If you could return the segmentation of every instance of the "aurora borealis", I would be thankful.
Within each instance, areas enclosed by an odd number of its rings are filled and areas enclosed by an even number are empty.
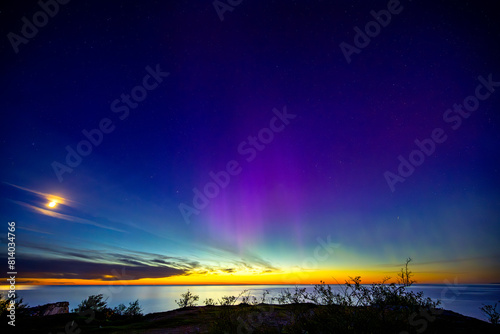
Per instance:
[[[471,3],[404,1],[375,2],[347,1],[231,1],[203,1],[125,3],[118,1],[99,3],[54,0],[46,24],[40,24],[35,35],[13,46],[11,31],[22,38],[25,23],[43,19],[43,7],[35,2],[1,4],[2,49],[0,106],[2,118],[1,241],[5,249],[8,220],[17,222],[18,281],[25,284],[105,284],[113,279],[131,284],[300,284],[341,281],[360,274],[367,283],[396,273],[409,256],[418,283],[500,283],[500,130],[500,77],[499,16],[491,0]],[[347,61],[344,45],[352,47]]]

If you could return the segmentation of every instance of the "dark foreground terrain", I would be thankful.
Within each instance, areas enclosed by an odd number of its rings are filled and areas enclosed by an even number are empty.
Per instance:
[[[8,326],[7,333],[50,333],[54,334],[119,333],[248,333],[427,333],[500,333],[500,327],[474,318],[464,316],[450,311],[439,309],[426,310],[390,309],[381,310],[373,307],[333,307],[303,303],[301,304],[275,305],[266,304],[254,305],[219,306],[189,307],[166,312],[148,314],[144,316],[133,318],[110,317],[105,314],[80,314],[73,313],[16,319],[16,327]],[[1,327],[7,327],[4,320]]]

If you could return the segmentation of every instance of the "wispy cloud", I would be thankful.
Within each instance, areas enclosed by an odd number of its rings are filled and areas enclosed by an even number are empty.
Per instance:
[[[259,263],[248,263],[242,260],[217,261],[212,258],[195,260],[183,257],[176,257],[155,253],[134,250],[113,246],[109,246],[102,250],[92,249],[84,249],[62,246],[55,248],[48,244],[27,241],[24,245],[29,255],[24,257],[30,265],[25,268],[32,273],[26,277],[41,278],[71,278],[108,280],[112,274],[112,270],[125,269],[127,273],[135,273],[134,278],[157,278],[178,275],[231,274],[240,272],[256,274],[275,272],[278,270],[263,266]],[[88,269],[83,270],[72,268],[64,270],[65,266],[78,266]],[[97,269],[90,269],[95,265]],[[141,270],[145,273],[140,274]]]
[[[457,264],[465,262],[478,261],[492,260],[496,259],[496,261],[500,261],[500,254],[490,254],[492,255],[485,256],[467,257],[451,259],[447,259],[431,261],[423,262],[416,262],[415,264],[428,266],[429,265],[440,265],[444,264],[457,263]]]
[[[24,247],[35,252],[23,255],[23,260],[18,266],[24,277],[36,279],[76,279],[109,281],[110,280],[134,280],[148,278],[163,278],[186,274],[197,266],[198,262],[191,262],[184,259],[171,260],[171,265],[162,264],[168,257],[156,254],[148,253],[146,257],[128,254],[113,253],[97,250],[80,249],[62,246],[55,248],[49,245],[26,241]]]
[[[22,262],[18,266],[23,273],[23,277],[43,279],[87,279],[107,281],[112,280],[134,280],[148,278],[161,278],[185,274],[185,271],[167,266],[155,266],[140,264],[135,265],[131,264],[122,264],[99,263],[68,259],[44,259],[28,257],[24,257]]]
[[[59,213],[52,210],[45,209],[23,202],[12,200],[12,202],[25,207],[34,212],[51,217],[71,222],[93,226],[114,231],[118,232],[127,233],[126,231],[113,227],[100,224],[96,222],[86,219],[70,215],[64,214]]]
[[[184,271],[196,268],[200,266],[199,262],[177,257],[171,257],[159,254],[129,250],[122,253],[108,251],[114,247],[110,246],[108,250],[83,249],[61,246],[55,248],[50,245],[34,242],[26,241],[23,245],[25,249],[29,250],[33,253],[32,257],[42,259],[46,258],[51,259],[66,259],[96,263],[103,263],[113,265],[138,266],[167,266]],[[38,254],[44,254],[43,256]]]
[[[53,233],[48,232],[39,230],[39,229],[32,228],[20,226],[15,227],[18,229],[20,229],[32,232],[44,234],[51,235],[53,235]]]
[[[76,202],[60,196],[43,192],[28,188],[10,183],[3,181],[3,183],[15,188],[19,189],[37,196],[49,200],[47,199],[55,200],[59,203],[68,206],[75,206]]]
[[[458,265],[465,262],[482,261],[489,260],[493,260],[500,261],[500,254],[493,254],[486,256],[464,257],[458,258],[438,259],[431,261],[412,261],[409,266],[420,266],[441,265],[449,265],[451,264]],[[373,267],[398,268],[405,266],[403,262],[397,264],[393,263],[381,263],[373,265]]]
[[[236,250],[229,246],[224,246],[220,245],[216,247],[208,247],[206,252],[214,255],[221,258],[226,258],[228,263],[231,263],[238,267],[238,268],[264,272],[264,271],[269,272],[277,272],[281,270],[275,266],[270,262],[264,259],[258,255],[253,253],[249,251],[242,253]]]

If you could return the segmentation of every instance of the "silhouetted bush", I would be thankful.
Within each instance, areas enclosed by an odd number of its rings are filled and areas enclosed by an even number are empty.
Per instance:
[[[107,302],[102,293],[97,295],[92,295],[82,301],[82,302],[78,305],[79,306],[72,311],[76,313],[91,310],[95,312],[104,312],[107,308]]]
[[[488,318],[491,324],[498,325],[499,323],[500,317],[500,313],[496,310],[497,304],[496,302],[494,305],[483,305],[480,309]]]
[[[214,300],[211,298],[207,298],[206,300],[205,298],[204,304],[207,306],[214,306],[216,304]]]
[[[138,317],[143,315],[142,310],[142,309],[139,304],[139,300],[137,300],[133,302],[130,302],[128,308],[127,306],[126,308],[124,304],[121,304],[113,310],[116,314],[127,317]]]
[[[97,295],[92,295],[90,296],[79,304],[78,307],[73,310],[74,313],[78,313],[80,314],[92,312],[96,318],[102,320],[106,320],[122,318],[126,318],[139,317],[143,315],[142,310],[139,303],[139,299],[133,302],[130,302],[128,307],[123,304],[119,304],[118,306],[113,309],[107,306],[107,301],[101,293]]]
[[[192,306],[196,306],[196,302],[199,300],[199,296],[198,295],[194,295],[188,290],[186,293],[182,294],[181,295],[181,299],[179,300],[175,300],[175,301],[180,308],[190,307]]]
[[[0,294],[0,316],[3,321],[9,321],[9,318],[7,317],[12,307],[15,312],[15,318],[17,319],[28,315],[28,305],[24,303],[22,298],[13,298],[9,297],[5,298],[5,296]]]
[[[273,324],[265,323],[271,318],[256,308],[257,298],[244,292],[237,297],[233,296],[224,296],[219,300],[220,310],[216,315],[211,329],[213,333],[315,333],[377,333],[398,332],[408,329],[412,331],[409,320],[416,311],[420,314],[424,310],[432,312],[438,307],[440,301],[435,302],[423,296],[423,292],[414,292],[406,289],[416,282],[412,279],[413,274],[408,267],[410,257],[398,275],[397,283],[387,283],[391,277],[385,278],[382,282],[369,285],[361,285],[361,276],[351,277],[336,291],[329,285],[324,282],[315,285],[312,292],[307,292],[306,288],[302,287],[281,290],[278,296],[270,299],[271,303],[275,300],[279,305],[287,305],[271,317],[281,317],[285,324],[280,324],[274,319]],[[493,315],[493,319],[497,319],[492,311],[494,306],[485,306],[485,310]],[[267,290],[260,299],[263,304],[266,300]],[[238,306],[233,306],[242,295],[242,303]],[[250,321],[245,319],[254,317],[260,321]]]

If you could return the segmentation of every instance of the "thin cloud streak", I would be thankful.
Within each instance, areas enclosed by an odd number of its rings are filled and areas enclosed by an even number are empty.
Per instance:
[[[3,181],[2,183],[6,184],[10,186],[30,193],[46,199],[50,198],[56,200],[57,200],[67,206],[75,206],[75,202],[71,200],[55,195],[31,189],[17,185],[13,184]]]
[[[51,217],[72,222],[82,224],[89,225],[118,232],[125,233],[130,233],[123,230],[116,228],[107,226],[85,219],[69,215],[58,213],[57,212],[37,207],[30,204],[18,201],[12,200],[12,202],[25,207],[29,209],[34,212]]]

